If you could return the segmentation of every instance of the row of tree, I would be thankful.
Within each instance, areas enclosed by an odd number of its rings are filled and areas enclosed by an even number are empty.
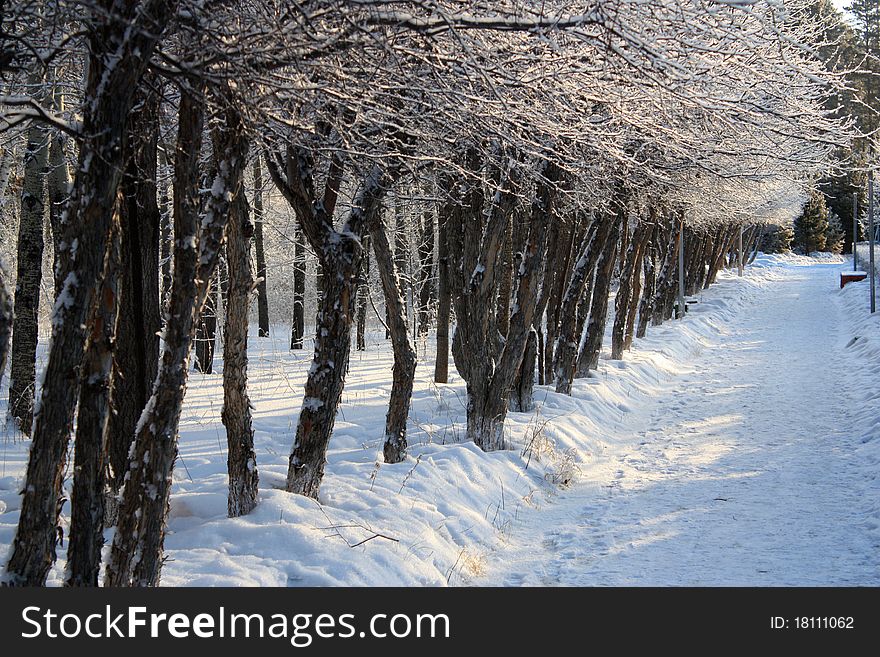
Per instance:
[[[612,357],[619,358],[647,328],[684,312],[683,298],[712,283],[720,268],[756,250],[763,223],[785,223],[799,213],[815,180],[829,170],[855,134],[850,120],[828,104],[846,75],[815,55],[827,42],[827,18],[806,1],[610,0],[586,5],[575,15],[569,3],[363,0],[202,2],[198,0],[93,0],[52,3],[25,0],[4,11],[2,62],[10,93],[1,97],[6,161],[21,161],[10,410],[32,441],[19,523],[4,579],[11,584],[42,585],[54,560],[69,440],[75,439],[67,584],[97,585],[105,521],[116,525],[105,585],[158,585],[181,410],[194,342],[200,369],[209,368],[218,295],[223,297],[223,421],[228,436],[229,516],[247,514],[258,502],[258,476],[247,382],[248,317],[252,291],[268,265],[262,218],[281,202],[295,218],[293,288],[292,348],[303,344],[306,251],[316,260],[318,287],[313,354],[290,456],[287,490],[317,499],[355,332],[362,347],[370,275],[380,281],[394,364],[383,451],[388,464],[407,458],[406,428],[416,360],[408,314],[437,306],[416,320],[417,331],[437,330],[436,381],[447,382],[449,353],[467,388],[467,437],[485,450],[504,449],[507,411],[531,409],[535,381],[570,395],[573,381],[597,367],[615,279]],[[51,225],[54,280],[51,339],[41,387],[34,382],[43,220]],[[400,277],[407,233],[390,228],[395,207],[423,208],[418,226],[419,304],[407,303]],[[261,333],[269,332],[266,291],[258,305]],[[70,183],[54,191],[50,180],[65,172]],[[266,176],[278,193],[263,194]],[[255,237],[257,278],[250,260]]]

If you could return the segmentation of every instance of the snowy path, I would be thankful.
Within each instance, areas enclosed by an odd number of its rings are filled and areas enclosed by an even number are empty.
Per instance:
[[[692,370],[675,379],[667,392],[648,401],[646,412],[633,414],[629,446],[601,457],[587,481],[562,494],[556,503],[528,514],[512,536],[509,546],[495,554],[483,583],[503,585],[880,585],[877,550],[866,526],[861,492],[864,472],[855,462],[858,439],[846,408],[854,400],[841,352],[846,348],[839,307],[832,298],[835,269],[825,265],[790,267],[777,283],[760,288],[751,302],[694,360]]]

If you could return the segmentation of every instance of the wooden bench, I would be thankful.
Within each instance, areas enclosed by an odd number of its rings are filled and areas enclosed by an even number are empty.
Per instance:
[[[842,289],[847,283],[861,281],[867,279],[867,272],[859,271],[851,271],[847,272],[840,272],[840,288]]]

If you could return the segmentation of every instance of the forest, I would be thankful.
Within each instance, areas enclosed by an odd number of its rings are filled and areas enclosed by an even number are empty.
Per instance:
[[[377,343],[392,356],[379,378],[384,404],[376,449],[375,468],[401,464],[404,477],[435,466],[410,452],[411,408],[417,371],[440,387],[463,381],[462,418],[456,437],[488,454],[512,449],[509,415],[534,413],[543,390],[570,396],[578,383],[596,376],[601,362],[627,360],[635,342],[684,314],[726,269],[740,273],[818,202],[837,217],[805,251],[849,249],[852,213],[863,209],[875,119],[871,42],[827,0],[597,0],[582,3],[518,0],[0,0],[0,377],[8,405],[5,431],[28,448],[17,524],[2,577],[5,584],[43,586],[65,545],[64,586],[159,586],[188,390],[194,376],[218,382],[215,404],[222,420],[227,517],[255,514],[266,486],[255,436],[254,347],[275,344],[306,360],[306,378],[283,396],[289,420],[285,476],[271,487],[324,503],[325,467],[344,404],[347,378]]]

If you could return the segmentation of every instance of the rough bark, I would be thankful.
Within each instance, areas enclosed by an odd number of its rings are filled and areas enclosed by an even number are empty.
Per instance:
[[[649,321],[653,315],[654,309],[654,301],[656,294],[656,280],[659,243],[662,233],[659,224],[655,222],[651,238],[644,261],[644,286],[638,312],[638,322],[635,336],[641,338],[645,337]]]
[[[555,381],[554,365],[556,360],[554,352],[558,336],[563,297],[566,291],[573,259],[572,250],[577,247],[574,243],[574,226],[567,221],[560,221],[558,241],[554,250],[548,253],[556,260],[549,271],[550,277],[543,283],[548,286],[549,295],[547,299],[544,355],[545,367],[544,377],[546,382]]]
[[[588,376],[588,372],[597,368],[602,345],[607,317],[610,290],[619,242],[619,234],[622,227],[622,220],[614,221],[608,237],[597,260],[595,277],[584,341],[577,359],[575,377],[582,378]],[[620,213],[628,212],[627,207],[621,207]]]
[[[365,351],[366,347],[365,335],[366,333],[366,316],[369,294],[370,250],[370,235],[365,235],[363,242],[364,254],[362,260],[358,283],[357,294],[357,316],[356,349],[359,351]]]
[[[520,368],[516,376],[510,399],[510,410],[517,412],[531,412],[534,407],[533,391],[535,379],[538,342],[538,333],[533,327],[528,334]]]
[[[14,302],[14,311],[8,412],[18,428],[27,435],[31,433],[33,416],[41,275],[44,244],[43,231],[43,219],[47,202],[46,183],[50,136],[43,125],[34,120],[28,130],[26,150],[24,156],[17,248],[17,272]]]
[[[71,504],[70,540],[68,545],[65,586],[96,587],[99,581],[105,510],[104,478],[110,412],[114,391],[115,372],[114,367],[115,333],[117,328],[122,260],[120,230],[117,219],[113,227],[104,268],[103,281],[95,302],[94,316],[89,331],[80,378],[80,391],[74,448],[74,477]]]
[[[295,235],[294,252],[293,287],[293,312],[290,349],[295,350],[302,349],[304,341],[304,311],[306,267],[306,255],[303,231],[298,228]]]
[[[629,242],[626,255],[621,268],[618,290],[615,299],[615,315],[613,324],[611,358],[615,360],[621,360],[625,348],[626,330],[629,314],[631,297],[636,293],[636,280],[640,275],[638,265],[640,261],[640,254],[649,231],[649,225],[644,220],[640,220],[637,225]]]
[[[269,337],[269,316],[265,253],[263,231],[264,212],[263,199],[263,186],[264,182],[262,169],[261,156],[258,154],[254,161],[253,167],[254,189],[254,198],[253,202],[254,222],[253,238],[255,250],[257,284],[258,332],[259,337]]]
[[[434,296],[434,290],[432,274],[433,270],[434,238],[434,216],[432,211],[424,211],[422,231],[419,247],[419,279],[418,283],[419,295],[418,322],[418,335],[427,336],[430,330],[431,308]]]
[[[228,495],[228,517],[236,517],[248,514],[256,506],[258,499],[258,478],[251,413],[251,404],[247,388],[248,358],[247,354],[249,309],[254,285],[250,255],[250,245],[254,232],[254,224],[250,221],[245,193],[241,189],[234,200],[227,230],[226,250],[228,269],[228,298],[225,317],[223,362],[223,381],[224,403],[221,417],[226,430],[228,447],[227,468],[229,478]]]
[[[125,119],[133,104],[134,92],[156,45],[176,7],[174,0],[117,1],[114,12],[92,14],[88,17],[90,50],[85,102],[75,183],[65,214],[62,243],[66,246],[60,260],[65,283],[53,310],[53,334],[39,410],[35,415],[32,443],[18,527],[5,579],[9,584],[42,585],[55,557],[56,528],[68,441],[78,394],[77,371],[83,356],[89,314],[100,279],[126,145]],[[72,257],[76,239],[76,258]]]
[[[405,302],[402,296],[400,281],[385,228],[381,221],[376,221],[371,228],[372,245],[376,258],[376,264],[382,285],[389,321],[394,358],[392,387],[387,415],[383,451],[385,463],[398,463],[406,459],[407,447],[407,422],[413,388],[416,365],[416,353],[409,336]]]
[[[675,284],[675,272],[677,265],[677,258],[679,242],[676,227],[672,225],[667,226],[668,238],[663,254],[663,264],[657,277],[654,298],[652,302],[652,325],[658,326],[671,316],[667,314],[670,310],[668,306],[669,295]]]
[[[63,283],[62,272],[59,266],[63,213],[69,197],[71,185],[71,176],[65,149],[67,137],[62,131],[56,131],[51,138],[49,154],[49,170],[47,182],[47,191],[49,203],[49,224],[51,229],[53,242],[53,265],[54,287],[53,300],[60,293]],[[64,113],[64,99],[60,84],[56,84],[53,93],[53,103],[55,111],[59,113]]]
[[[139,423],[130,456],[127,481],[123,489],[117,526],[106,575],[106,586],[157,586],[160,578],[173,466],[176,457],[179,419],[188,376],[188,363],[197,317],[208,294],[208,284],[215,272],[230,212],[231,200],[239,192],[247,151],[240,118],[233,110],[227,110],[215,142],[218,174],[206,203],[205,216],[200,216],[198,161],[204,121],[204,109],[199,92],[184,90],[180,102],[178,138],[175,157],[174,208],[175,253],[172,285],[159,370],[152,394]]]
[[[510,315],[510,308],[514,274],[513,241],[512,227],[513,223],[513,215],[508,220],[502,250],[502,257],[496,315],[499,334],[506,337],[509,329]]]
[[[113,507],[127,469],[129,451],[138,420],[148,400],[157,373],[159,356],[159,333],[161,329],[159,268],[160,212],[157,200],[157,157],[159,130],[160,95],[153,89],[154,81],[148,73],[136,96],[135,107],[129,117],[127,127],[129,151],[120,187],[122,195],[120,207],[122,263],[119,297],[120,306],[116,338],[113,412],[110,419],[108,444],[110,473],[108,478],[110,498],[108,521],[114,514]]]
[[[556,392],[570,395],[580,343],[582,326],[578,320],[584,302],[580,302],[584,294],[585,288],[593,275],[599,255],[609,237],[612,227],[613,217],[606,217],[594,224],[580,246],[578,256],[573,268],[569,283],[561,302],[562,308],[559,334],[554,352],[553,375]]]
[[[12,326],[13,310],[11,297],[6,282],[2,263],[0,263],[0,384],[2,384],[7,359],[9,342]]]
[[[166,180],[172,176],[168,159],[168,147],[163,142],[159,151],[159,165],[162,171],[162,182],[159,193],[160,231],[160,318],[164,316],[167,306],[172,283],[173,221],[170,193],[170,185]]]
[[[436,337],[437,344],[434,379],[435,383],[448,383],[449,339],[449,331],[451,308],[451,289],[449,269],[450,265],[448,245],[448,220],[450,209],[445,203],[438,212],[438,300]]]
[[[503,428],[512,387],[518,374],[537,308],[539,276],[544,267],[547,236],[561,172],[553,164],[543,163],[531,211],[530,234],[518,272],[514,307],[506,340],[500,341],[494,315],[498,289],[501,248],[508,216],[513,210],[516,200],[515,186],[509,170],[500,176],[498,188],[485,213],[481,211],[481,193],[475,186],[450,216],[449,237],[460,236],[457,240],[450,239],[450,255],[452,263],[454,299],[458,321],[453,346],[456,366],[468,385],[467,434],[484,451],[504,449]],[[468,167],[474,172],[478,168],[470,155]]]
[[[363,253],[361,239],[377,213],[395,175],[375,166],[364,178],[340,231],[335,230],[333,220],[335,202],[343,172],[341,154],[332,157],[323,200],[319,200],[315,192],[313,176],[314,164],[311,152],[290,146],[277,160],[267,158],[272,179],[293,208],[300,226],[324,268],[324,290],[316,319],[315,347],[312,365],[306,380],[305,393],[288,466],[287,491],[317,498],[326,460],[326,452],[332,432],[348,366],[351,326],[355,308],[358,274]]]
[[[646,270],[650,259],[650,248],[656,225],[651,221],[646,228],[642,243],[637,256],[635,270],[633,274],[633,288],[629,307],[627,311],[627,318],[623,346],[624,350],[631,350],[636,331],[636,321],[643,294],[642,274],[644,273],[646,279],[648,275]],[[647,289],[648,284],[646,280],[644,289]]]
[[[400,293],[405,304],[411,292],[411,275],[409,264],[409,255],[410,251],[409,234],[404,218],[403,206],[400,198],[397,197],[395,207],[395,214],[396,226],[394,232],[393,256],[400,286]],[[386,308],[386,339],[391,340],[392,336],[390,309]]]

